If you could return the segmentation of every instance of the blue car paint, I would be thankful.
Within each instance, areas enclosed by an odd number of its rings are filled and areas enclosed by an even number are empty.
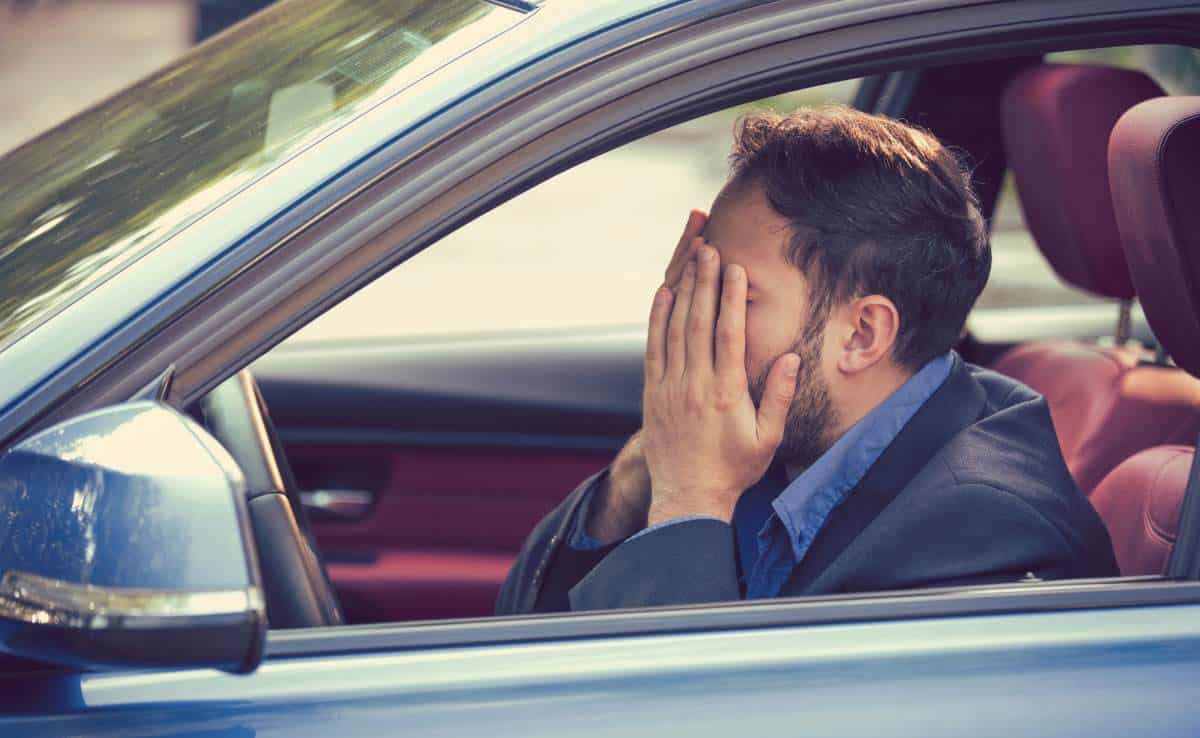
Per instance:
[[[211,671],[78,676],[79,703],[55,715],[0,718],[0,736],[23,736],[328,736],[347,738],[383,736],[640,736],[835,735],[844,738],[893,735],[936,736],[1194,736],[1200,733],[1200,672],[1200,605],[1005,616],[986,616],[688,634],[269,660],[254,674],[242,677]]]

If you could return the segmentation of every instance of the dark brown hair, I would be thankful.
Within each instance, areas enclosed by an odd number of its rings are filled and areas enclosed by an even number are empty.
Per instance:
[[[751,114],[738,121],[731,158],[732,183],[760,185],[774,210],[791,221],[792,233],[788,259],[805,273],[812,287],[812,314],[822,325],[832,307],[864,295],[879,294],[893,301],[901,317],[893,357],[896,363],[914,370],[956,345],[968,313],[989,277],[991,257],[986,230],[967,170],[958,157],[927,131],[895,120],[842,107],[803,109],[788,115]]]

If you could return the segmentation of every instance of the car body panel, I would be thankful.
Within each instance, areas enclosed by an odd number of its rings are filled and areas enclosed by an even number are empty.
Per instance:
[[[52,719],[0,717],[0,734],[36,738],[55,736],[342,736],[352,738],[391,735],[623,736],[677,734],[724,737],[748,732],[875,737],[885,735],[958,736],[1193,736],[1200,728],[1195,662],[1200,655],[1200,607],[1175,606],[1058,613],[933,619],[620,638],[268,660],[255,674],[242,677],[207,671],[82,676],[77,707]]]

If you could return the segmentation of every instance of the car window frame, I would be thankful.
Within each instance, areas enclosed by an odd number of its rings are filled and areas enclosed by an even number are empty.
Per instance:
[[[1045,582],[779,599],[763,602],[733,602],[691,606],[545,615],[493,617],[456,621],[433,621],[347,626],[306,633],[271,632],[268,637],[266,658],[397,649],[509,644],[573,638],[643,635],[684,631],[689,632],[937,617],[1188,604],[1200,603],[1200,583],[1151,576]],[[628,133],[604,151],[640,137]],[[555,173],[591,156],[576,156],[571,162],[555,169]],[[785,91],[776,84],[767,86],[761,95]],[[643,128],[644,134],[665,127],[660,125]],[[1078,37],[1066,45],[1087,43]],[[672,123],[695,116],[672,119]],[[535,186],[551,174],[528,186]]]
[[[938,7],[936,3],[918,3],[924,12],[890,19],[883,31],[867,22],[805,35],[784,24],[795,35],[771,45],[747,43],[739,52],[714,60],[708,38],[737,15],[744,31],[779,27],[780,17],[791,12],[802,28],[806,6],[757,7],[680,28],[571,71],[439,140],[436,147],[396,164],[317,223],[287,235],[272,252],[211,292],[209,305],[191,306],[183,332],[152,336],[106,368],[110,376],[65,408],[72,410],[107,393],[139,390],[110,375],[133,363],[154,367],[171,358],[180,364],[170,402],[184,406],[342,298],[467,221],[565,169],[646,134],[715,110],[798,87],[872,74],[910,64],[1154,40],[1200,47],[1200,7],[1187,12],[1196,23],[1184,32],[1162,8],[1061,19],[1071,8],[1095,10],[1096,3],[1071,0],[1053,3],[1035,1]],[[733,603],[691,607],[383,626],[344,626],[320,631],[272,634],[267,657],[374,649],[687,630],[762,627],[787,623],[835,622],[992,613],[1200,603],[1200,584],[1153,577],[1014,585]],[[658,53],[685,70],[669,78],[659,69],[645,72],[653,78],[607,89],[632,67],[646,66]],[[464,172],[462,163],[499,140],[507,145],[492,158]],[[187,333],[205,332],[220,345],[186,342]],[[231,311],[247,311],[246,320],[221,328]],[[414,191],[438,184],[434,196],[412,201]],[[279,290],[282,283],[290,288],[265,305],[264,290]],[[1140,20],[1125,30],[1113,24],[1124,16]],[[929,23],[946,30],[946,37],[929,37]],[[1126,4],[1111,0],[1100,4],[1117,12]],[[888,55],[880,59],[879,46],[891,44]],[[560,117],[542,120],[552,110]]]

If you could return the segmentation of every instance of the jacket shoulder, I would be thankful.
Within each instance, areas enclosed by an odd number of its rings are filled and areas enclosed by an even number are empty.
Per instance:
[[[969,367],[971,383],[982,398],[976,415],[936,449],[884,509],[860,533],[834,565],[817,580],[813,591],[860,591],[1016,581],[1031,575],[1044,579],[1111,576],[1118,572],[1104,523],[1075,484],[1067,468],[1044,400],[1027,386],[985,369]]]
[[[985,525],[1001,516],[1010,524],[1024,518],[1030,544],[1041,538],[1047,550],[1061,548],[1066,576],[1102,576],[1116,573],[1111,543],[1102,520],[1075,483],[1063,457],[1045,399],[1027,386],[988,370],[972,367],[973,378],[984,388],[987,400],[979,418],[944,445],[911,484],[917,494],[931,498],[943,509],[957,511],[964,519],[973,518]]]

